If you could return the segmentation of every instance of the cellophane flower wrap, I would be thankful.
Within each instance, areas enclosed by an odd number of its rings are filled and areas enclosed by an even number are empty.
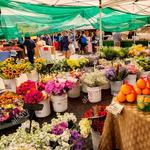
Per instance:
[[[30,135],[27,131],[29,127],[29,121],[28,121],[24,123],[17,129],[16,133],[11,134],[8,136],[2,136],[0,142],[0,149],[17,149],[21,147],[23,149],[27,148],[31,149],[32,148],[38,150],[73,150],[71,149],[78,150],[82,150],[84,143],[85,140],[81,134],[78,130],[78,126],[76,124],[77,119],[75,115],[71,113],[66,113],[63,115],[57,114],[57,118],[53,118],[51,122],[51,124],[45,123],[40,127],[39,123],[38,123],[34,121],[32,123],[31,131]]]
[[[47,83],[45,87],[45,91],[49,94],[57,95],[61,95],[72,89],[74,87],[75,83],[69,80],[62,79],[62,81],[60,78],[60,80],[56,78],[57,79],[51,80]]]

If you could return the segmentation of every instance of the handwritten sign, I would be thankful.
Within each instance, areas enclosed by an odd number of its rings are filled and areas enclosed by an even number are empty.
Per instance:
[[[10,56],[11,54],[11,58],[12,56],[16,56],[17,54],[18,53],[14,50],[9,51],[11,52]]]
[[[106,106],[106,110],[111,113],[117,116],[119,114],[120,114],[124,107],[124,106],[119,104],[115,102],[112,102],[107,108]]]

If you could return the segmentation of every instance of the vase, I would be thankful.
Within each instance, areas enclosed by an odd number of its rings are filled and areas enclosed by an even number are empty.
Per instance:
[[[50,105],[50,98],[48,98],[44,100],[39,103],[40,104],[44,105],[43,106],[42,110],[35,111],[35,113],[36,117],[41,118],[49,116],[51,112]]]
[[[76,98],[80,96],[80,84],[81,83],[77,82],[74,87],[70,90],[68,92],[68,97],[71,98]]]
[[[136,84],[137,74],[130,74],[126,77],[126,81],[127,80],[129,84],[134,85]]]
[[[87,85],[84,83],[82,83],[82,92],[87,93]]]
[[[94,103],[100,102],[101,100],[101,87],[87,87],[88,94],[88,98],[89,102]]]
[[[104,90],[110,89],[110,83],[109,82],[105,84],[100,87]]]
[[[54,111],[57,112],[63,112],[67,110],[68,108],[68,101],[67,94],[63,94],[61,95],[56,95],[58,96],[54,95],[51,95],[51,99]]]
[[[5,85],[6,89],[8,89],[14,92],[16,92],[16,80],[14,79],[5,79],[3,80]]]
[[[93,150],[98,150],[98,148],[101,136],[100,134],[92,129],[91,130],[92,142],[93,146]]]
[[[27,73],[28,80],[33,80],[31,81],[37,82],[39,79],[39,73],[35,70],[33,70],[29,73]]]
[[[111,94],[115,96],[117,95],[120,90],[121,87],[123,83],[123,81],[112,81],[110,82],[111,86]]]

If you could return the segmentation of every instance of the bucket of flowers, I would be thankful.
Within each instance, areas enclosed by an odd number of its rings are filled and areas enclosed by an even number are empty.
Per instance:
[[[93,149],[96,150],[98,149],[98,147],[100,140],[101,135],[103,131],[104,122],[107,114],[106,109],[105,111],[106,106],[102,106],[96,105],[94,106],[85,112],[84,113],[82,118],[80,122],[79,122],[81,133],[84,132],[82,133],[87,133],[91,132],[92,137]]]
[[[49,81],[48,81],[45,87],[45,91],[51,96],[51,99],[54,111],[57,112],[63,112],[67,110],[68,108],[68,99],[67,92],[73,88],[74,86],[74,82],[73,82],[69,80],[67,80],[63,78],[57,78],[57,77],[53,79]]]
[[[108,83],[108,81],[106,79],[105,74],[97,70],[93,71],[95,72],[85,73],[87,74],[83,75],[82,80],[83,83],[87,85],[88,98],[91,103],[95,103],[101,101],[101,90],[103,85]]]
[[[23,108],[24,102],[21,96],[20,96],[13,92],[7,91],[0,93],[0,129],[3,129],[14,125],[20,123],[22,123],[23,119],[25,121],[27,117],[28,119],[28,114],[26,112],[25,113]],[[23,116],[23,117],[21,116],[22,114]]]
[[[37,117],[45,117],[49,115],[50,115],[51,112],[50,107],[50,100],[47,95],[44,91],[45,89],[45,85],[43,83],[39,82],[37,83],[33,81],[27,80],[29,81],[27,81],[23,83],[19,86],[18,86],[16,91],[20,96],[21,94],[23,98],[26,106],[28,106],[26,107],[35,111],[36,118]],[[39,106],[40,108],[37,107]]]
[[[117,63],[115,64],[113,64],[112,67],[111,67],[107,69],[106,70],[105,74],[107,79],[110,81],[111,87],[111,94],[113,95],[117,95],[118,91],[119,93],[120,88],[123,83],[123,80],[127,77],[128,73],[127,68],[121,64]]]

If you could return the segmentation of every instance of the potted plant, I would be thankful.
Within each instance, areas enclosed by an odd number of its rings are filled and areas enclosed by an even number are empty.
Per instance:
[[[129,83],[132,85],[135,85],[137,77],[138,70],[136,66],[133,64],[128,64],[127,67],[128,74],[126,78],[126,79],[128,82]]]
[[[74,84],[74,82],[61,78],[57,78],[53,79],[49,81],[48,82],[45,87],[45,91],[51,96],[51,99],[54,111],[57,112],[63,112],[68,109],[68,105],[67,92],[73,88]]]
[[[83,84],[84,82],[87,86],[88,96],[89,101],[93,103],[95,103],[101,101],[101,86],[107,83],[106,77],[105,77],[104,73],[101,72],[97,70],[94,70],[96,71],[90,73],[86,73],[83,79]]]
[[[90,132],[92,136],[93,150],[97,150],[99,145],[99,143],[103,130],[104,122],[107,114],[106,109],[105,111],[106,106],[102,106],[96,105],[94,106],[86,111],[87,112],[84,112],[83,116],[80,122],[79,122],[81,133],[86,133],[86,137]]]
[[[113,95],[117,95],[119,91],[122,84],[123,84],[123,80],[127,77],[128,73],[127,69],[120,64],[115,64],[117,65],[113,65],[111,68],[107,69],[106,70],[105,74],[107,79],[110,81],[111,87],[111,94]]]
[[[45,88],[45,85],[43,83],[39,82],[37,83],[33,81],[27,80],[29,81],[27,81],[23,83],[19,86],[18,86],[16,90],[17,94],[22,95],[25,102],[25,104],[35,105],[39,104],[44,106],[43,107],[42,110],[39,110],[35,111],[36,118],[37,117],[45,117],[49,115],[50,115],[51,112],[50,107],[50,100],[46,93],[44,92]]]

